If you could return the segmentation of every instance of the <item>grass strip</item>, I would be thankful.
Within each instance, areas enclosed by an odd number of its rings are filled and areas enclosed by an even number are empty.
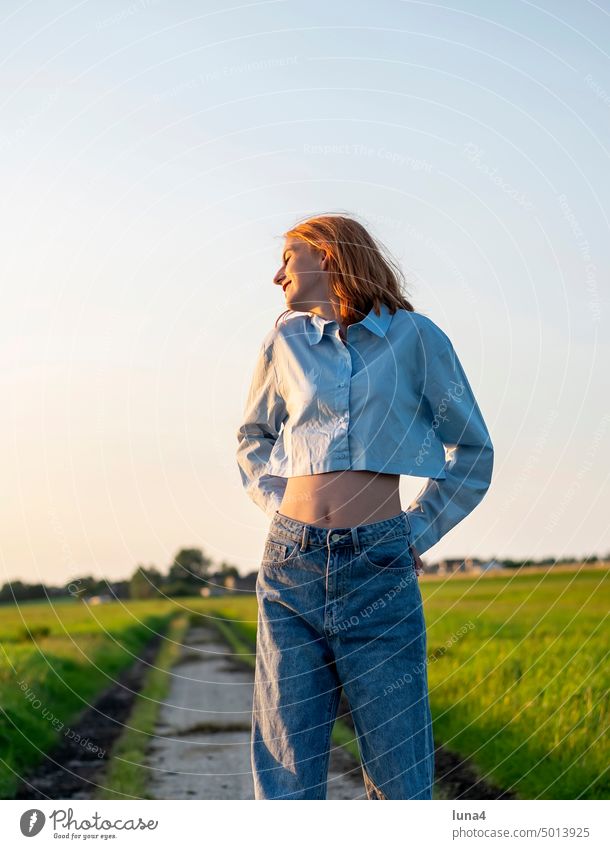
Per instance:
[[[255,645],[245,637],[243,630],[237,627],[238,624],[228,620],[223,622],[221,619],[210,620],[209,624],[213,626],[219,633],[221,637],[225,640],[233,651],[232,658],[239,662],[246,663],[250,668],[255,669]]]
[[[148,772],[142,765],[151,739],[154,735],[161,703],[170,690],[170,672],[175,660],[179,657],[185,635],[190,625],[190,617],[185,614],[174,617],[170,624],[167,635],[162,642],[154,667],[150,669],[141,692],[137,695],[125,730],[113,747],[103,780],[93,796],[96,799],[152,799],[148,792]]]

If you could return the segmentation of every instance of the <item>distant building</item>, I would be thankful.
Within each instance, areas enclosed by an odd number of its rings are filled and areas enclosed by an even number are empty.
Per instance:
[[[437,574],[447,574],[466,571],[465,563],[463,559],[443,559],[438,562]]]
[[[436,570],[437,574],[448,574],[456,572],[479,572],[483,571],[483,562],[476,558],[459,558],[457,559],[446,559],[439,561]],[[431,568],[429,571],[433,571]]]
[[[114,597],[109,594],[101,594],[83,598],[89,604],[93,605],[97,605],[114,601]]]
[[[244,575],[240,575],[234,578],[233,590],[236,592],[245,592],[252,593],[256,591],[256,584],[258,573],[258,571],[254,571]]]
[[[224,575],[221,573],[208,576],[204,586],[200,590],[200,594],[204,597],[218,596],[233,593],[246,592],[250,593],[255,592],[257,575],[256,571],[243,575]]]

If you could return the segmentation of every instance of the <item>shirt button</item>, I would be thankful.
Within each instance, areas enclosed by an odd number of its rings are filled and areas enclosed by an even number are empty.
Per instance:
[[[336,541],[340,539],[342,535],[335,533],[333,535],[332,533],[331,539],[332,541]]]

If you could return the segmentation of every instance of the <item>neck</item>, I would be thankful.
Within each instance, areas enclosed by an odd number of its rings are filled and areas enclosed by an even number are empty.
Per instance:
[[[329,321],[335,321],[339,324],[341,328],[347,327],[341,319],[340,306],[337,301],[323,301],[310,309],[309,312],[316,314]]]

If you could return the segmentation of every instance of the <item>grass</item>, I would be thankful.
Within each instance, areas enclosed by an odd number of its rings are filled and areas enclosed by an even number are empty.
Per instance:
[[[152,669],[148,673],[145,684],[136,699],[124,732],[113,747],[105,775],[93,797],[97,799],[147,799],[154,798],[147,793],[148,773],[142,766],[150,740],[154,733],[161,704],[168,693],[170,685],[169,671],[179,655],[190,620],[188,615],[183,614],[173,620]]]
[[[610,572],[590,569],[574,572],[527,574],[422,584],[429,638],[428,657],[438,657],[429,664],[429,683],[435,734],[447,747],[472,760],[500,786],[514,789],[521,799],[607,799],[610,794],[608,771],[608,728],[609,724],[607,623],[610,591]]]
[[[112,684],[121,671],[130,665],[154,634],[165,630],[176,610],[165,602],[134,602],[126,605],[115,603],[92,608],[79,601],[69,602],[47,602],[16,607],[3,606],[0,624],[0,798],[13,798],[21,776],[42,760],[103,689]]]
[[[428,631],[428,677],[436,741],[473,762],[481,774],[524,799],[607,799],[610,795],[608,764],[609,689],[607,624],[610,589],[610,572],[589,568],[571,572],[512,573],[489,576],[420,582]],[[12,798],[19,775],[43,757],[62,732],[53,721],[67,727],[134,657],[156,631],[164,631],[177,610],[172,601],[112,603],[91,608],[78,602],[2,607],[0,631],[0,798]],[[119,741],[108,780],[112,793],[145,796],[145,773],[139,765],[144,741],[154,726],[155,702],[161,700],[168,680],[164,672],[173,660],[168,641],[129,723],[140,731]],[[257,617],[256,599],[253,595],[184,599],[183,604],[217,628],[231,646],[236,658],[254,666]],[[359,755],[351,728],[337,721],[332,740]],[[36,701],[27,700],[23,685],[36,696]]]
[[[610,590],[610,571],[585,567],[574,572],[512,572],[499,575],[420,582],[427,625],[429,690],[436,742],[472,761],[481,774],[524,799],[606,799],[610,797],[608,731],[610,717],[607,626]],[[253,651],[257,617],[256,598],[219,598],[196,604],[213,624],[236,635],[233,650],[244,657]],[[349,727],[341,728],[339,723],[332,741],[341,744],[352,738],[352,752],[358,757],[357,744]]]

